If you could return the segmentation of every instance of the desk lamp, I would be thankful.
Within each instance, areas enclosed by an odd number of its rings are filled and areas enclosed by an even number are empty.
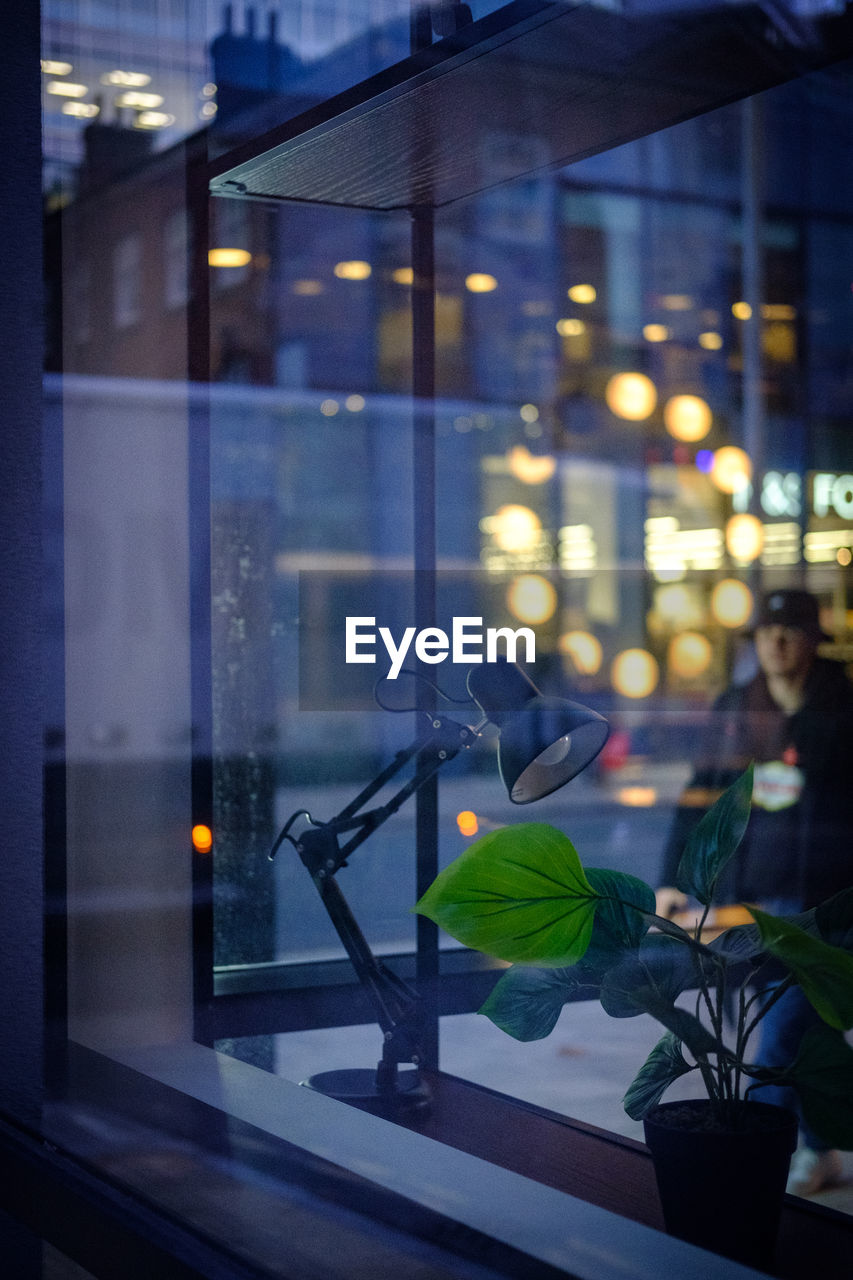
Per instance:
[[[293,845],[310,874],[333,925],[374,1008],[384,1037],[381,1061],[376,1068],[334,1070],[313,1075],[304,1085],[372,1112],[392,1118],[427,1114],[430,1104],[429,1092],[419,1073],[421,1008],[417,991],[374,956],[338,884],[337,875],[355,849],[461,750],[470,748],[490,722],[499,730],[498,762],[501,777],[513,804],[528,804],[557,790],[588,766],[602,748],[610,731],[606,720],[591,709],[565,699],[543,696],[519,666],[503,658],[471,668],[467,677],[468,693],[484,718],[470,726],[441,715],[418,711],[424,730],[332,819],[319,823],[305,810],[298,810],[286,821],[269,854],[271,861],[285,839]],[[414,774],[385,804],[366,810],[365,805],[413,758]],[[414,1069],[398,1070],[402,1063],[414,1063]]]

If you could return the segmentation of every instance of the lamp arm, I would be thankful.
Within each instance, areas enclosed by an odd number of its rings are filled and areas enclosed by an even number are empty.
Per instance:
[[[268,855],[272,859],[285,838],[294,844],[319,893],[325,909],[372,1004],[385,1038],[381,1070],[387,1083],[393,1079],[397,1063],[420,1060],[419,1037],[420,1002],[416,991],[374,956],[335,877],[349,855],[462,749],[470,746],[478,736],[477,730],[438,715],[430,717],[429,732],[399,753],[340,813],[326,823],[315,823],[307,811],[298,811],[289,818]],[[386,804],[359,813],[360,808],[414,755],[417,763],[413,775]],[[355,829],[352,837],[341,846],[340,837]]]

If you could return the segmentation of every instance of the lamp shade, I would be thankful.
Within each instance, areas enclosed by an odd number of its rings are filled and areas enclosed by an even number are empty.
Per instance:
[[[517,665],[503,659],[471,668],[467,681],[470,694],[487,718],[498,727],[500,734],[498,757],[501,776],[512,803],[526,804],[540,799],[561,787],[588,766],[604,745],[609,733],[608,722],[596,712],[580,704],[560,698],[544,696]]]

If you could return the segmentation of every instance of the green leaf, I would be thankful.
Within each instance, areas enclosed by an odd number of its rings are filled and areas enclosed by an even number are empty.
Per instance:
[[[616,950],[637,947],[648,930],[649,916],[655,912],[655,893],[645,882],[628,874],[604,869],[586,868],[586,875],[591,886],[601,899],[596,907],[593,943]]]
[[[853,951],[853,888],[847,888],[826,901],[814,910],[815,924],[822,939],[829,944],[839,947],[846,951]]]
[[[765,948],[758,928],[755,924],[735,926],[726,930],[708,944],[709,949],[726,960],[736,964],[741,962],[754,961],[765,954]]]
[[[769,954],[778,959],[790,969],[808,999],[824,1021],[839,1030],[853,1028],[853,956],[844,951],[810,935],[790,921],[775,917],[750,906],[750,910],[757,923],[764,948]]]
[[[508,961],[557,967],[577,962],[587,950],[592,934],[597,896],[586,876],[570,839],[554,828],[545,824],[529,823],[504,827],[479,839],[437,877],[415,908],[464,944]]]
[[[572,998],[597,997],[599,984],[592,973],[588,973],[585,960],[581,960],[577,965],[559,968],[542,968],[517,965],[507,970],[479,1011],[505,1032],[519,1041],[531,1041],[547,1037],[554,1028],[565,1003]]]
[[[780,1082],[792,1085],[798,1093],[805,1122],[829,1146],[853,1151],[853,1051],[840,1033],[825,1026],[817,1026],[809,1029],[804,1036],[796,1059]]]
[[[712,902],[717,882],[722,872],[737,850],[747,826],[749,818],[753,785],[753,768],[751,764],[740,778],[728,788],[702,818],[690,835],[676,874],[676,886],[684,892],[693,895],[705,906]]]
[[[714,1037],[694,1015],[673,1003],[690,981],[690,957],[683,944],[669,937],[652,935],[645,939],[638,952],[625,958],[605,974],[601,984],[600,1000],[605,1011],[612,1017],[632,1017],[644,1013],[651,1015],[685,1044],[695,1057],[717,1052],[720,1046]]]
[[[633,1120],[642,1120],[658,1102],[668,1087],[681,1076],[695,1069],[684,1057],[681,1051],[681,1041],[671,1032],[667,1031],[651,1052],[624,1096],[623,1103],[626,1112]]]

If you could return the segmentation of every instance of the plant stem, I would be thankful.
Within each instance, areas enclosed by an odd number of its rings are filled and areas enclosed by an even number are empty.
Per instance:
[[[789,973],[773,990],[770,998],[749,1024],[744,1032],[743,1041],[744,1048],[755,1028],[769,1010],[795,982],[794,976]]]

